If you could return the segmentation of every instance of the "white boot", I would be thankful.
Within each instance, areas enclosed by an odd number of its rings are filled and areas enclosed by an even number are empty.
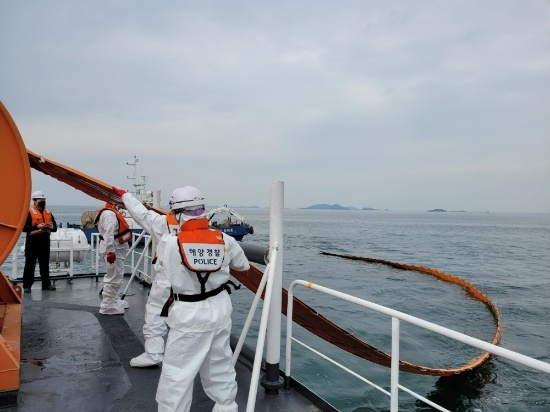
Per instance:
[[[213,408],[211,412],[236,412],[238,411],[238,407],[235,401],[230,404],[228,405],[223,405],[216,403]]]
[[[118,299],[118,301],[120,304],[124,309],[128,309],[129,308],[129,304],[126,300]]]
[[[102,300],[99,312],[101,314],[109,315],[113,315],[124,314],[124,308],[120,301],[115,298],[103,294],[103,300]]]
[[[158,365],[162,362],[163,358],[163,354],[159,353],[150,353],[144,352],[144,353],[135,358],[131,359],[130,364],[131,367],[148,367]]]

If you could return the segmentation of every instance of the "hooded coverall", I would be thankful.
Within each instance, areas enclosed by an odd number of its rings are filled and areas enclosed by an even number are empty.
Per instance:
[[[213,412],[234,412],[238,410],[235,400],[237,390],[236,375],[233,365],[230,343],[232,305],[229,294],[225,291],[199,302],[174,301],[169,310],[167,321],[169,328],[161,374],[156,397],[159,412],[172,411],[184,412],[190,410],[195,376],[199,372],[205,393],[216,402]],[[166,296],[172,287],[174,294],[195,295],[200,294],[201,290],[197,275],[183,265],[177,236],[164,235],[158,246],[158,262],[159,268],[150,292],[151,297]],[[230,279],[229,267],[239,271],[247,271],[250,267],[244,252],[235,239],[223,233],[225,248],[221,269],[210,274],[206,283],[206,291],[212,290],[226,283]],[[148,302],[146,308],[146,318],[150,322],[151,330],[161,331],[164,322],[160,315],[160,308]]]
[[[162,322],[154,322],[149,312],[145,312],[145,323],[143,327],[143,332],[145,339],[145,352],[139,356],[130,361],[131,366],[136,367],[145,367],[160,364],[163,360],[164,344],[164,340],[162,336],[166,335],[167,328],[163,317]],[[121,196],[126,209],[137,224],[152,236],[156,244],[158,244],[163,235],[169,235],[167,217],[148,209],[130,193],[128,192]],[[168,282],[162,293],[155,295],[149,294],[147,305],[160,312],[170,293],[170,287]],[[156,273],[158,270],[158,263],[154,267]],[[162,283],[162,278],[157,281]]]
[[[104,256],[106,267],[106,273],[103,280],[104,284],[102,294],[103,298],[100,309],[100,314],[124,314],[124,309],[128,307],[127,303],[119,298],[118,293],[123,280],[124,272],[124,263],[129,249],[128,242],[122,243],[113,237],[118,233],[118,221],[114,211],[110,210],[104,210],[100,215],[97,227],[99,233],[103,238],[99,244],[99,252]],[[107,262],[106,257],[109,252],[114,252],[116,256],[116,260],[112,264]]]

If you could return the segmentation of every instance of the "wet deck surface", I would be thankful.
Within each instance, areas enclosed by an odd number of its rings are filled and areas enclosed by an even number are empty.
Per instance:
[[[70,281],[56,280],[57,291],[42,291],[38,280],[30,293],[23,294],[23,320],[22,325],[20,386],[17,398],[17,406],[0,409],[9,412],[22,411],[157,411],[155,396],[161,367],[143,368],[130,368],[129,360],[143,352],[143,339],[142,330],[145,304],[149,289],[136,282],[131,285],[125,298],[130,304],[124,315],[99,315],[101,281],[94,278],[83,278]],[[258,385],[256,411],[321,411],[294,390],[281,390],[277,396],[268,396],[262,387]],[[246,409],[252,364],[243,358],[237,364],[238,395],[237,402],[241,411]],[[195,382],[192,411],[211,411],[214,404],[205,394],[198,378]],[[125,277],[124,289],[129,277]]]

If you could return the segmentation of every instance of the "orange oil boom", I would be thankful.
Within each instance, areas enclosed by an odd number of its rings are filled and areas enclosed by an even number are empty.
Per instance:
[[[321,254],[329,256],[334,256],[354,260],[358,260],[370,263],[387,265],[401,270],[414,271],[433,276],[443,281],[458,285],[464,289],[472,298],[481,302],[486,306],[493,317],[496,325],[496,333],[491,344],[498,345],[501,339],[502,329],[500,314],[495,304],[488,297],[469,282],[459,277],[431,268],[420,266],[395,262],[387,260],[329,252],[322,251]],[[447,376],[451,374],[458,374],[475,368],[479,366],[489,358],[490,352],[483,352],[480,356],[472,360],[465,365],[455,369],[436,369],[419,367],[423,369],[419,372],[416,371],[417,366],[413,365],[416,370],[409,372],[423,374]],[[391,356],[384,353],[384,365],[389,367]],[[432,373],[421,373],[423,372],[434,372]],[[400,367],[401,370],[407,370]]]

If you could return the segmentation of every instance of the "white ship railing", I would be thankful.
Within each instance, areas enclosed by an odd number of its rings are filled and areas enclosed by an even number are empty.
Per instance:
[[[390,412],[398,412],[398,393],[400,389],[420,400],[441,411],[448,411],[448,410],[432,402],[411,390],[399,384],[399,353],[400,331],[400,321],[404,321],[422,328],[478,348],[540,371],[550,374],[550,364],[486,342],[453,330],[395,310],[340,292],[303,280],[296,280],[291,283],[288,292],[287,323],[286,352],[286,368],[285,373],[288,379],[291,375],[291,351],[292,341],[296,342],[382,392],[390,397]],[[294,288],[299,285],[306,287],[387,315],[392,317],[392,326],[391,375],[390,392],[385,390],[301,342],[292,336],[292,321]]]
[[[247,334],[263,292],[265,287],[265,297],[260,322],[253,366],[246,411],[250,412],[254,411],[258,385],[260,378],[261,366],[264,347],[267,331],[267,325],[269,314],[270,305],[273,289],[274,274],[275,262],[277,261],[278,245],[275,243],[270,258],[270,262],[267,266],[259,285],[239,339],[235,348],[233,355],[233,365],[235,365],[238,359]]]
[[[69,238],[60,238],[53,240],[56,244],[55,248],[51,246],[49,259],[50,273],[53,274],[66,272],[70,277],[74,277],[74,271],[75,257],[78,253],[77,263],[81,263],[84,259],[81,255],[82,253],[87,254],[91,249],[87,244],[84,246],[75,246],[72,236]],[[10,253],[11,259],[11,272],[8,278],[12,281],[17,281],[23,278],[18,277],[19,265],[19,250],[25,247],[18,241]],[[55,256],[55,260],[52,260],[52,255]]]
[[[283,237],[284,185],[282,181],[271,182],[270,233],[270,254],[267,265],[258,288],[233,355],[233,365],[236,363],[262,294],[265,287],[265,293],[257,340],[246,411],[250,412],[254,411],[263,358],[264,346],[266,346],[266,364],[278,365],[280,353],[281,317],[282,273]],[[273,378],[266,373],[266,381]],[[278,382],[270,382],[270,385],[277,386]]]
[[[129,268],[132,272],[132,276],[129,282],[137,275],[138,280],[143,281],[148,283],[152,283],[152,246],[151,248],[152,237],[143,230],[138,234],[132,233],[132,245],[127,254],[125,264],[125,268]],[[93,255],[92,262],[92,271],[99,277],[100,267],[103,269],[104,263],[99,250],[99,233],[92,233],[91,238],[91,250]],[[146,244],[142,247],[137,248],[143,240]]]

